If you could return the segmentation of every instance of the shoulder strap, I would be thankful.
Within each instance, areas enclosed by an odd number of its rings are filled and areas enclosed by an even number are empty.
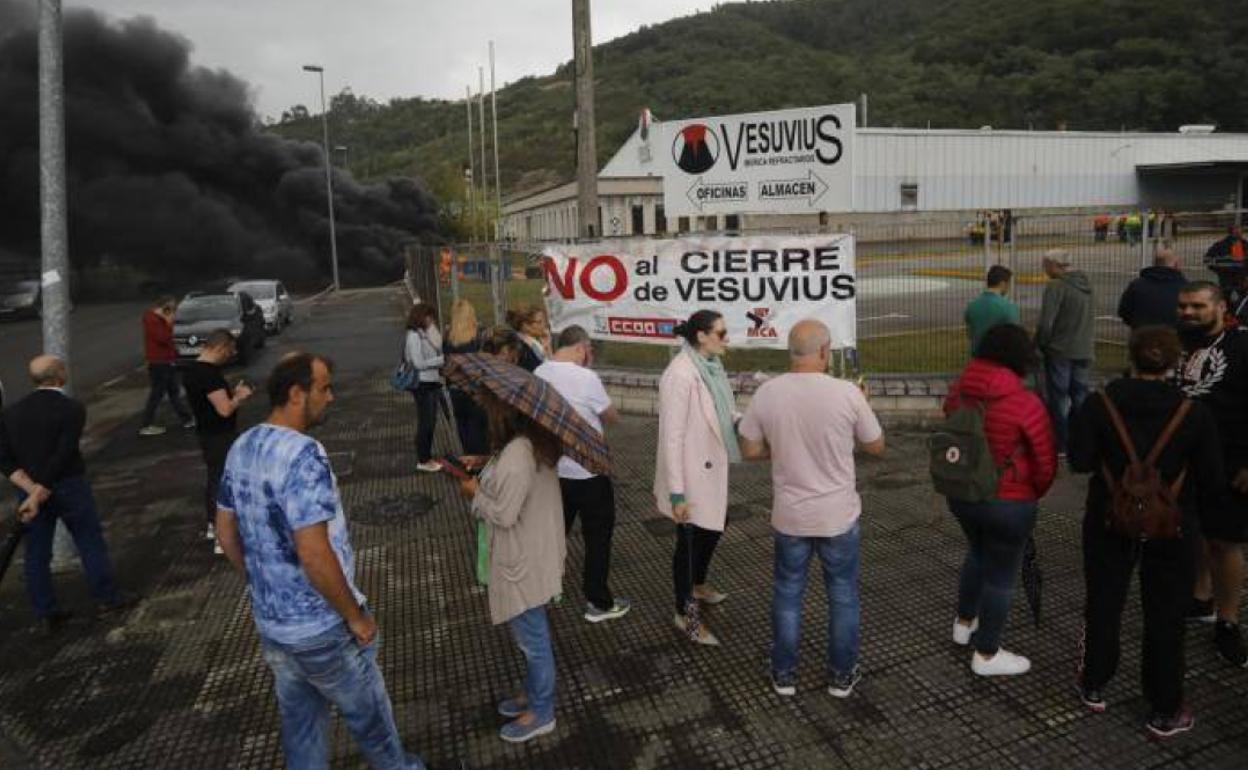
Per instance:
[[[1146,465],[1151,466],[1155,463],[1178,429],[1191,409],[1192,403],[1189,399],[1184,398],[1165,427],[1144,461]]]
[[[1139,463],[1139,458],[1135,446],[1128,433],[1120,413],[1105,391],[1099,391],[1108,414],[1121,443],[1128,456],[1129,462],[1134,465]]]

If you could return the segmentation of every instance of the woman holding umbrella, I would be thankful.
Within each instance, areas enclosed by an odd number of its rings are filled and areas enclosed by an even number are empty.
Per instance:
[[[564,453],[599,473],[609,473],[609,462],[603,438],[548,384],[516,366],[486,354],[451,355],[446,372],[450,382],[471,392],[486,413],[492,455],[477,479],[467,478],[460,483],[463,494],[472,500],[472,513],[486,524],[489,548],[488,601],[493,624],[507,623],[528,667],[523,692],[498,704],[499,714],[512,720],[501,729],[501,738],[518,744],[555,730],[555,667],[546,604],[560,592],[566,551],[561,494],[555,467]]]
[[[720,641],[699,619],[698,602],[716,606],[727,597],[706,584],[710,562],[726,524],[728,464],[742,461],[735,428],[735,400],[720,357],[726,349],[727,330],[721,313],[702,309],[674,329],[682,341],[682,350],[666,368],[659,385],[659,430],[654,493],[659,510],[677,522],[677,540],[673,563],[676,615],[675,626],[698,644],[717,646]]]
[[[948,506],[958,521],[968,541],[968,550],[960,573],[956,617],[951,635],[956,645],[975,645],[970,668],[980,676],[1003,676],[1023,674],[1030,669],[1030,660],[999,647],[1024,551],[1036,521],[1039,499],[1047,492],[1056,475],[1056,455],[1052,429],[1045,407],[1037,395],[1024,387],[1023,379],[1037,359],[1034,345],[1023,327],[1006,323],[987,330],[974,357],[953,384],[943,407],[947,415],[963,407],[982,410],[984,435],[999,475],[994,497],[982,503],[948,498]]]

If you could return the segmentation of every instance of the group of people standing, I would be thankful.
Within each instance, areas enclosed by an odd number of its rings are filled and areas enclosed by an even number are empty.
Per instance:
[[[971,504],[951,498],[949,504],[968,538],[968,553],[962,569],[953,639],[958,644],[973,643],[972,667],[977,673],[1009,675],[1027,672],[1030,661],[999,646],[1024,550],[1035,526],[1037,508],[1064,459],[1076,473],[1090,473],[1083,528],[1085,607],[1079,690],[1081,701],[1095,713],[1107,710],[1104,692],[1118,666],[1121,617],[1133,571],[1140,565],[1144,626],[1142,677],[1151,712],[1146,728],[1165,738],[1190,729],[1195,721],[1183,701],[1185,623],[1209,623],[1217,655],[1236,668],[1248,667],[1248,653],[1237,621],[1244,573],[1243,543],[1248,541],[1248,332],[1239,328],[1220,284],[1184,278],[1174,252],[1164,246],[1121,296],[1118,315],[1131,327],[1128,373],[1091,396],[1091,365],[1094,353],[1092,286],[1086,275],[1072,267],[1065,252],[1048,252],[1043,263],[1048,279],[1034,337],[1018,324],[1018,309],[1006,299],[1011,275],[1002,265],[989,269],[987,291],[968,306],[966,321],[974,358],[951,388],[945,407],[949,414],[969,404],[982,408],[983,428],[999,478],[995,499]],[[1025,387],[1027,378],[1042,373],[1044,401]],[[1141,530],[1134,518],[1168,522],[1168,527]]]

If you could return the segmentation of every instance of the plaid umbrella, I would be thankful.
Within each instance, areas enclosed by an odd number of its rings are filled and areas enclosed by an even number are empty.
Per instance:
[[[467,392],[487,391],[503,402],[523,413],[556,436],[562,444],[564,454],[594,474],[605,475],[610,472],[609,452],[602,434],[582,418],[566,400],[548,383],[525,370],[491,355],[470,353],[449,355],[444,373],[450,383]]]
[[[1038,628],[1040,621],[1042,592],[1044,576],[1038,561],[1034,537],[1029,536],[1024,549],[1021,571],[1021,575],[1025,596],[1033,617],[1034,624]]]

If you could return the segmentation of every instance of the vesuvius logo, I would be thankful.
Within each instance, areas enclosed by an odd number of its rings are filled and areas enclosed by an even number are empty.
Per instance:
[[[709,170],[717,161],[719,154],[719,143],[715,133],[703,124],[692,124],[682,128],[675,138],[672,151],[674,160],[680,169],[690,174],[700,174]]]

